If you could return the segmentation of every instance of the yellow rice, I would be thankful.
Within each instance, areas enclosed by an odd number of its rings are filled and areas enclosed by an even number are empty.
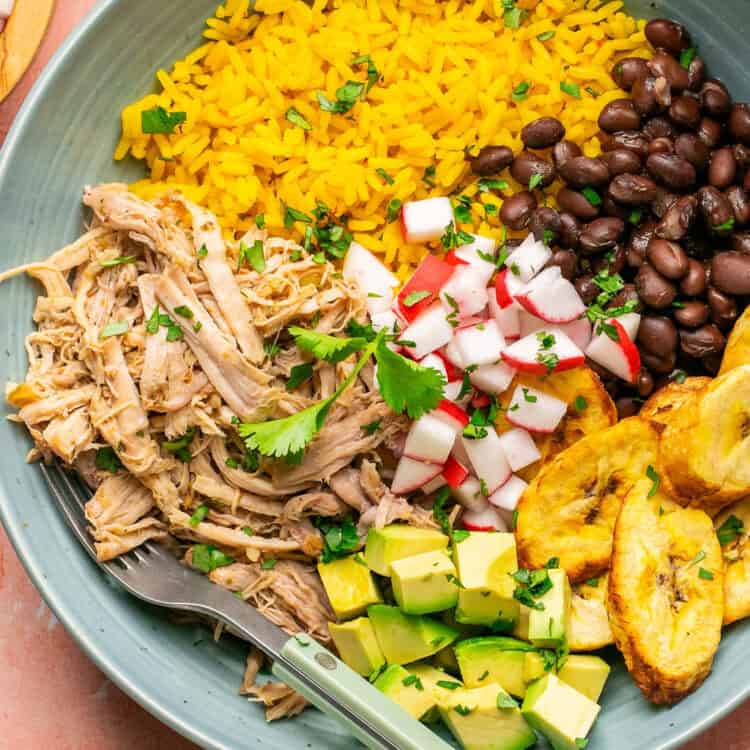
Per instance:
[[[448,193],[461,185],[468,196],[476,194],[464,157],[465,147],[501,144],[519,150],[521,127],[540,116],[557,116],[588,155],[598,154],[597,117],[604,104],[624,94],[613,85],[608,72],[617,59],[629,55],[648,56],[642,24],[623,13],[621,0],[600,4],[599,0],[519,0],[518,6],[530,11],[518,30],[504,28],[502,0],[334,0],[316,0],[310,6],[298,0],[257,0],[255,13],[248,13],[248,0],[227,0],[207,22],[206,43],[175,64],[171,72],[157,71],[160,93],[149,95],[125,108],[116,160],[130,155],[146,161],[149,177],[132,188],[146,198],[168,189],[179,189],[217,214],[227,234],[248,230],[259,213],[273,233],[283,233],[284,205],[308,212],[321,200],[339,215],[347,214],[355,239],[378,253],[404,278],[424,254],[425,247],[404,245],[397,223],[385,224],[387,204],[394,198],[404,201]],[[321,111],[315,94],[321,90],[333,102],[336,90],[348,80],[366,81],[366,65],[352,66],[353,57],[369,53],[383,78],[346,116]],[[174,135],[143,135],[140,112],[157,106],[187,113],[187,120]],[[487,222],[480,205],[473,229],[496,237],[501,229],[496,215]],[[313,125],[309,133],[285,120],[285,113],[293,106]],[[531,84],[526,100],[513,102],[510,93],[525,80]],[[580,85],[581,100],[561,91],[561,81]],[[436,166],[434,189],[422,182],[425,168]],[[375,171],[383,168],[396,181],[391,186]],[[482,201],[500,204],[502,199],[483,193]],[[552,30],[555,37],[542,41],[536,37]]]

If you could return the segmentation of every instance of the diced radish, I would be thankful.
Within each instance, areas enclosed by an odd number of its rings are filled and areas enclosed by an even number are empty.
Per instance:
[[[607,323],[613,326],[617,333],[618,341],[614,340],[604,332],[595,335],[586,351],[586,356],[593,361],[627,382],[634,383],[639,373],[641,364],[639,352],[619,318],[612,318]]]
[[[500,358],[501,353],[506,345],[504,338],[495,321],[491,319],[483,323],[467,328],[459,330],[456,334],[456,343],[462,360],[470,365],[486,365],[496,363]]]
[[[450,265],[454,266],[458,266],[469,265],[468,261],[458,256],[455,250],[450,250],[443,258],[444,262],[448,263]]]
[[[461,520],[463,528],[470,531],[493,531],[508,532],[508,526],[497,509],[489,505],[482,511],[474,511],[468,510],[463,513]]]
[[[446,378],[449,382],[462,379],[462,370],[454,365],[445,354],[445,350],[435,351],[435,355],[441,358],[446,372]]]
[[[442,355],[456,368],[461,371],[466,367],[462,358],[461,354],[456,345],[455,337],[452,337],[452,339],[441,351]]]
[[[541,242],[536,240],[533,234],[529,234],[515,251],[507,258],[506,265],[524,283],[529,282],[535,275],[541,271],[552,256],[552,251]]]
[[[394,298],[394,289],[399,285],[399,281],[374,254],[357,242],[352,242],[350,246],[343,264],[342,274],[345,279],[355,281],[367,298],[366,303],[370,314],[385,312],[390,308]]]
[[[468,476],[468,470],[450,455],[443,468],[442,476],[450,488],[456,488],[460,486]]]
[[[433,416],[451,427],[455,433],[462,431],[469,422],[469,417],[466,411],[451,401],[443,399],[431,414]]]
[[[422,492],[426,495],[432,494],[442,487],[446,485],[446,481],[442,474],[441,474],[436,477],[421,487]]]
[[[542,433],[550,433],[554,431],[567,412],[567,403],[536,389],[518,385],[514,391],[506,413],[506,418],[510,423],[533,432]]]
[[[412,322],[436,301],[437,295],[442,288],[452,276],[457,268],[446,263],[438,257],[428,254],[398,294],[398,305],[399,311],[406,321]]]
[[[524,286],[524,282],[508,268],[503,268],[496,277],[495,284],[496,302],[503,308],[509,307],[515,303],[515,295],[521,291]]]
[[[529,313],[523,309],[519,309],[520,334],[520,338],[523,338],[542,329],[549,327],[549,324],[537,317]]]
[[[446,197],[436,197],[423,200],[404,203],[401,212],[401,220],[403,235],[406,242],[411,243],[422,243],[441,238],[449,225],[453,225],[453,209],[450,199]]]
[[[641,317],[638,313],[626,313],[616,318],[617,322],[624,328],[631,341],[635,341],[638,333]]]
[[[517,340],[520,336],[520,315],[521,311],[516,303],[503,307],[498,303],[494,288],[490,287],[488,290],[488,305],[490,314],[495,320],[501,332],[506,340]]]
[[[490,397],[488,394],[477,391],[474,391],[471,401],[472,406],[476,409],[480,409],[489,406],[492,402]]]
[[[556,327],[568,336],[581,351],[584,351],[590,342],[592,334],[592,327],[590,322],[587,318],[583,317],[568,323],[557,325]]]
[[[491,504],[496,507],[508,511],[514,511],[516,508],[520,499],[528,485],[525,481],[518,477],[513,475],[508,481],[491,495],[488,499]]]
[[[487,429],[487,435],[479,439],[469,439],[463,436],[461,439],[475,473],[479,479],[484,481],[488,493],[492,493],[508,479],[512,472],[500,444],[499,437],[491,424]]]
[[[482,493],[480,481],[475,477],[470,475],[457,487],[452,489],[452,495],[458,503],[468,510],[479,512],[486,510],[489,506],[487,499]]]
[[[382,312],[372,313],[370,314],[373,329],[377,332],[384,328],[391,332],[398,332],[400,325],[398,317],[392,310],[387,310]]]
[[[453,328],[447,320],[441,303],[437,303],[423,312],[401,335],[402,340],[415,343],[415,347],[405,347],[409,354],[415,358],[420,359],[447,344],[453,336]]]
[[[478,235],[472,234],[473,242],[458,247],[455,251],[457,257],[466,261],[477,271],[481,274],[486,285],[496,270],[494,262],[486,259],[495,257],[495,250],[496,244],[494,239]]]
[[[573,369],[584,364],[584,356],[580,349],[561,331],[555,327],[531,334],[510,345],[503,350],[502,355],[503,360],[520,371],[536,374],[545,374]]]
[[[560,275],[560,270],[558,266],[553,266],[544,270],[530,281],[524,287],[515,297],[516,301],[525,309],[532,314],[550,323],[567,323],[577,319],[585,312],[585,306],[580,296],[572,283]]]
[[[450,453],[456,438],[456,432],[453,427],[431,414],[428,414],[413,422],[409,431],[404,449],[404,456],[418,460],[438,464],[444,464]]]
[[[471,463],[469,456],[463,444],[463,440],[457,439],[454,444],[451,454],[458,462],[464,466],[469,467]]]
[[[418,461],[403,455],[400,459],[392,482],[391,489],[394,494],[406,494],[416,490],[423,486],[442,473],[442,466],[438,464],[434,464]]]
[[[510,385],[516,373],[515,369],[504,362],[498,362],[498,363],[480,366],[470,374],[470,382],[477,388],[487,393],[495,395],[503,393]]]
[[[439,294],[448,315],[454,314],[458,317],[464,319],[481,312],[487,305],[488,300],[486,285],[486,280],[480,272],[470,265],[466,265],[457,268],[453,276],[444,286]]]
[[[447,382],[448,378],[444,360],[435,353],[430,353],[419,362],[422,367],[428,368],[436,370],[442,374]]]
[[[449,381],[443,389],[443,393],[446,400],[453,402],[456,402],[462,389],[463,384],[462,380],[457,380],[453,381]]]
[[[511,469],[515,472],[531,464],[540,459],[541,455],[531,435],[525,430],[521,428],[514,428],[500,435],[500,442]]]

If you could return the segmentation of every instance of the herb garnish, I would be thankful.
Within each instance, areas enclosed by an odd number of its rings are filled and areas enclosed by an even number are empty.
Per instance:
[[[514,591],[513,597],[523,604],[533,609],[540,611],[545,609],[544,604],[536,600],[552,589],[553,585],[547,569],[538,570],[520,569],[510,576],[519,584]]]
[[[714,580],[714,573],[700,566],[698,574],[700,579],[707,580]]]
[[[718,540],[721,546],[725,546],[735,541],[741,536],[745,534],[745,529],[744,522],[732,513],[717,530],[717,534]]]
[[[145,134],[161,134],[170,135],[174,133],[175,128],[186,121],[187,117],[186,112],[167,112],[163,107],[159,106],[150,110],[145,110],[141,112],[141,120],[142,132]]]
[[[311,379],[313,375],[313,364],[308,362],[291,367],[290,376],[286,383],[285,388],[289,393],[294,390]]]
[[[395,181],[393,177],[383,168],[378,168],[374,171],[388,184],[393,185]]]
[[[500,709],[509,709],[518,708],[518,703],[515,699],[505,692],[498,692],[497,699],[497,707]]]
[[[531,87],[531,83],[527,81],[523,81],[514,88],[512,92],[511,97],[512,101],[518,103],[525,100]]]
[[[402,680],[402,684],[407,687],[414,685],[417,690],[422,691],[424,690],[423,684],[418,676],[413,674],[411,674]]]
[[[192,547],[192,566],[198,569],[205,573],[209,573],[218,568],[226,566],[234,563],[234,559],[212,545],[201,544]]]
[[[198,525],[205,519],[209,512],[209,508],[208,505],[202,504],[195,511],[192,515],[189,520],[189,525],[193,528],[197,528]]]
[[[327,563],[345,557],[357,549],[360,545],[356,527],[351,519],[347,518],[339,525],[330,519],[321,517],[314,517],[313,524],[322,532],[324,543],[324,548],[320,558],[323,563]]]
[[[577,99],[581,99],[580,87],[578,84],[562,81],[560,83],[560,90],[565,93]]]
[[[574,407],[576,411],[580,413],[584,411],[588,406],[588,402],[586,398],[581,395],[577,395],[574,401]]]
[[[688,69],[690,65],[696,56],[697,52],[696,47],[689,47],[681,52],[679,60],[680,64],[683,68]]]
[[[463,245],[470,244],[475,241],[471,234],[464,231],[456,231],[454,224],[451,222],[446,226],[445,231],[441,239],[441,243],[444,250],[448,251]]]
[[[653,497],[659,489],[660,483],[660,475],[656,471],[652,465],[648,465],[646,472],[647,478],[651,480],[652,484],[647,496],[649,498]]]
[[[101,329],[100,338],[105,339],[123,335],[129,331],[129,323],[126,321],[116,321],[108,324]]]
[[[189,428],[183,436],[173,441],[166,441],[161,444],[162,448],[176,456],[182,463],[188,463],[193,459],[189,447],[197,433],[197,428],[193,426]]]
[[[367,63],[367,76],[368,80],[367,85],[364,91],[364,95],[368,94],[375,84],[380,80],[381,76],[374,63],[370,55],[362,55],[358,56],[355,56],[351,63],[352,66],[357,66]]]
[[[238,273],[243,263],[248,262],[255,272],[262,273],[266,267],[263,244],[262,240],[256,240],[250,248],[241,242],[240,244],[237,269]]]
[[[290,107],[285,114],[285,119],[292,124],[303,129],[303,130],[308,131],[312,130],[312,126],[304,116],[294,107]]]
[[[393,222],[399,218],[402,205],[401,199],[396,198],[392,198],[389,202],[387,206],[387,212],[386,219],[389,224]]]
[[[120,256],[113,259],[98,262],[100,266],[105,268],[114,267],[120,265],[135,263],[137,259],[137,256],[131,256]]]
[[[97,469],[107,471],[114,474],[124,467],[123,466],[114,449],[110,445],[97,449],[95,460],[95,465]]]

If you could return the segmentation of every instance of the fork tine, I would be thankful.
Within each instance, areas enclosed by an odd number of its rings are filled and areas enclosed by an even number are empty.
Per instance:
[[[64,469],[58,462],[56,465],[66,487],[79,506],[82,511],[91,496],[91,492],[85,493],[81,486],[80,482],[69,472]]]

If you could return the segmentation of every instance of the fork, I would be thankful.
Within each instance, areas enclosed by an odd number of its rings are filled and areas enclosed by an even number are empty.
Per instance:
[[[100,563],[89,535],[84,514],[84,506],[91,493],[80,482],[56,462],[49,465],[41,464],[41,471],[66,521],[91,558],[131,594],[151,604],[172,609],[192,611],[217,619],[239,631],[246,639],[273,660],[272,672],[321,710],[337,718],[366,746],[375,750],[452,750],[449,745],[306,634],[299,634],[291,637],[264,617],[253,607],[227,590],[210,582],[207,577],[180,563],[177,558],[159,544],[150,542],[110,562]]]

